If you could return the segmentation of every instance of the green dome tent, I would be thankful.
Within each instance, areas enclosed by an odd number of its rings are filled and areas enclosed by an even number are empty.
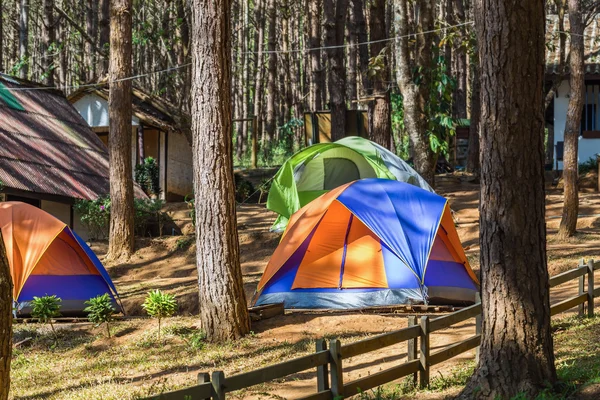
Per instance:
[[[351,136],[332,143],[321,143],[310,146],[296,153],[285,162],[274,177],[268,197],[267,208],[279,214],[271,230],[276,231],[283,231],[287,225],[289,217],[302,207],[321,195],[337,187],[355,180],[367,178],[379,178],[402,181],[409,183],[434,193],[430,185],[413,169],[404,161],[382,146],[361,137]]]

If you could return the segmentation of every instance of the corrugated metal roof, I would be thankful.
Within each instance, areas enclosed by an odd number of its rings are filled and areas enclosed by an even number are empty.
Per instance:
[[[12,98],[8,101],[0,95],[0,182],[7,187],[32,192],[84,199],[93,199],[109,193],[109,180],[108,151],[96,134],[91,130],[83,119],[60,92],[52,90],[19,90],[15,91],[4,91],[5,96],[8,92]],[[7,88],[39,87],[40,86],[0,74],[0,83]],[[136,184],[136,197],[146,197]]]
[[[600,16],[595,16],[586,27],[584,33],[584,47],[585,73],[591,75],[600,74]],[[560,42],[559,21],[558,15],[547,15],[546,20],[546,42],[547,46],[546,53],[546,73],[553,75],[559,73],[560,47]],[[567,33],[565,44],[565,57],[568,55],[570,43],[570,35]],[[570,27],[568,15],[564,15],[564,31],[569,32]]]

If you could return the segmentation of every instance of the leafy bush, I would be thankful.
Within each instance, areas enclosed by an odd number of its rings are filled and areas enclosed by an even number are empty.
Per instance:
[[[186,195],[184,199],[184,200],[190,209],[190,213],[189,215],[192,221],[192,224],[195,228],[196,222],[195,203],[195,199],[194,194],[190,194],[192,195]]]
[[[80,220],[87,230],[91,239],[104,239],[108,238],[110,222],[111,202],[109,195],[93,200],[79,200],[75,203],[74,208],[75,212],[79,215]],[[159,235],[162,235],[162,231],[164,224],[164,213],[160,212],[164,205],[164,201],[160,199],[134,199],[134,224],[137,236],[145,236],[149,226],[154,225],[158,227]]]
[[[236,201],[240,203],[247,202],[249,198],[255,193],[255,189],[251,182],[245,179],[239,175],[235,174],[234,176],[235,182],[235,187]]]
[[[580,174],[585,174],[589,172],[596,171],[598,170],[598,162],[596,157],[591,157],[586,161],[584,162],[579,164],[578,169]]]
[[[54,334],[57,335],[52,322],[52,319],[60,316],[59,310],[60,310],[62,300],[55,295],[49,296],[47,295],[42,297],[34,297],[31,303],[32,309],[31,316],[37,319],[42,323],[49,323]]]
[[[108,339],[111,337],[109,323],[113,321],[116,310],[113,306],[112,301],[109,295],[106,293],[93,298],[92,298],[84,303],[89,306],[82,310],[88,314],[88,320],[98,326],[105,322],[106,325]]]
[[[157,160],[151,157],[148,157],[143,160],[143,163],[136,165],[135,170],[134,179],[148,196],[153,195],[157,196],[161,193],[160,184],[160,174]]]
[[[156,290],[149,292],[142,306],[142,307],[150,316],[158,319],[158,338],[160,341],[161,323],[162,318],[169,317],[173,315],[177,308],[177,302],[174,296],[156,289]]]

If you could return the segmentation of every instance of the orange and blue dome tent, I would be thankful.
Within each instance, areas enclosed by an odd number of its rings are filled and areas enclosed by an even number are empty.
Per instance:
[[[474,302],[479,283],[469,264],[456,231],[448,202],[445,198],[407,183],[383,179],[363,179],[343,185],[316,199],[294,214],[263,274],[254,297],[253,306],[283,302],[285,308],[314,309],[347,309],[404,304],[468,304]]]
[[[31,205],[19,202],[2,202],[0,206],[0,226],[13,282],[13,298],[17,304],[17,315],[28,315],[31,311],[30,304],[34,296],[56,295],[62,299],[60,313],[64,316],[84,315],[85,302],[93,297],[109,293],[116,310],[122,311],[117,291],[102,263],[84,241],[64,223],[42,210]]]

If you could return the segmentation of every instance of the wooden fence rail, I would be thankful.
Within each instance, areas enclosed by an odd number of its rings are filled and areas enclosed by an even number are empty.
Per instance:
[[[477,361],[481,342],[481,303],[477,294],[477,302],[473,305],[440,317],[422,316],[419,321],[415,316],[409,316],[407,328],[375,336],[352,343],[344,345],[338,340],[331,340],[328,347],[325,340],[317,340],[314,353],[277,364],[235,375],[226,378],[222,371],[214,371],[211,378],[207,373],[198,374],[198,385],[189,388],[161,394],[148,398],[154,400],[224,400],[227,393],[275,380],[304,371],[315,369],[317,378],[316,393],[303,397],[302,400],[331,400],[335,398],[346,398],[410,375],[422,388],[429,385],[430,368],[475,348]],[[552,288],[574,280],[578,280],[578,294],[551,305],[550,311],[552,316],[577,307],[580,316],[594,316],[594,298],[600,297],[600,288],[594,288],[594,271],[600,269],[600,262],[595,263],[591,259],[586,265],[582,260],[578,267],[550,278],[548,285]],[[353,357],[373,352],[403,342],[407,342],[407,361],[392,367],[346,383],[343,380],[343,361]],[[431,334],[475,318],[475,335],[432,353],[430,344]]]

